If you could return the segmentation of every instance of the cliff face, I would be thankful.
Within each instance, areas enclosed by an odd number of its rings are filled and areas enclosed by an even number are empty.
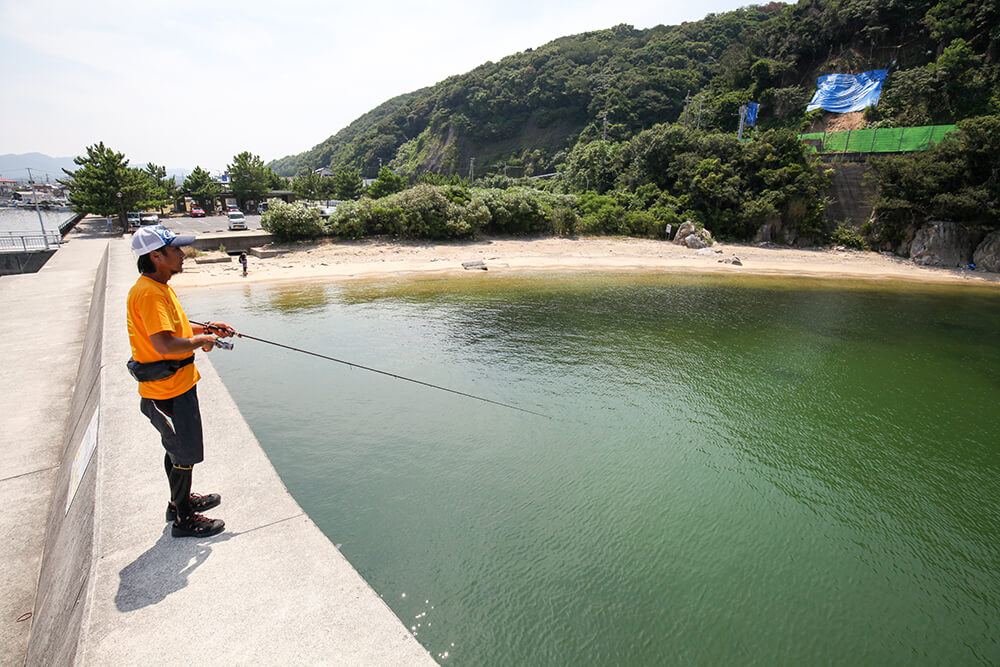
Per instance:
[[[974,253],[984,237],[984,232],[967,229],[956,223],[943,221],[934,221],[918,230],[915,235],[911,245],[909,255],[916,263],[927,266],[935,266],[953,268],[966,266],[972,262]]]

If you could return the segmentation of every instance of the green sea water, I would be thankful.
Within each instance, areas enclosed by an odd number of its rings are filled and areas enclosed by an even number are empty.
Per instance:
[[[217,288],[180,294],[190,317],[225,320],[246,333],[544,413],[538,417],[247,340],[211,355],[214,364],[293,496],[439,662],[458,665],[711,664],[998,664],[1000,655],[1000,292],[990,289],[715,276],[628,275],[514,276],[482,273],[458,278]]]

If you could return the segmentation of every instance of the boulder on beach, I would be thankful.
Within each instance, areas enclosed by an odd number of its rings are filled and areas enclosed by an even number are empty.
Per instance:
[[[685,221],[679,228],[674,238],[674,243],[694,249],[706,248],[714,243],[710,230],[703,228],[698,228],[694,222],[690,221]]]
[[[989,233],[977,247],[973,254],[973,262],[978,269],[994,272],[1000,272],[1000,230]]]
[[[933,221],[916,232],[910,247],[910,256],[916,264],[953,268],[965,266],[973,261],[973,253],[979,243],[983,238],[983,233],[968,230],[956,223],[945,221]]]

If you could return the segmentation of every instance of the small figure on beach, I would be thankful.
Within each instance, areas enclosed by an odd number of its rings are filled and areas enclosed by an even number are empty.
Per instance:
[[[247,254],[244,250],[239,257],[239,261],[242,266],[242,274],[244,277],[247,276]]]

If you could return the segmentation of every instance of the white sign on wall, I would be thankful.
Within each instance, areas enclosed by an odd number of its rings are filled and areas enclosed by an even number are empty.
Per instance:
[[[97,443],[99,406],[97,407],[84,434],[72,465],[66,504],[65,513],[68,514],[69,509],[95,450]]]

